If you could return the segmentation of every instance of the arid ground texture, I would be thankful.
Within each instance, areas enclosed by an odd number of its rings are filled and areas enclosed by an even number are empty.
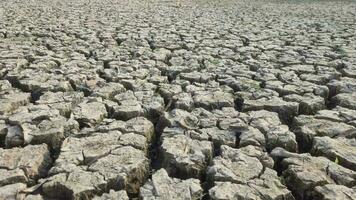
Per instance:
[[[126,200],[130,199],[153,200],[356,200],[356,1],[298,0],[0,0],[0,200]]]

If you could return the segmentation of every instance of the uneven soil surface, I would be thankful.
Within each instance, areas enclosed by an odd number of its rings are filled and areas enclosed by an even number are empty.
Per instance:
[[[155,200],[331,200],[356,200],[356,1],[272,0],[27,0],[1,0],[0,5],[0,200],[88,200],[123,200],[132,199]]]

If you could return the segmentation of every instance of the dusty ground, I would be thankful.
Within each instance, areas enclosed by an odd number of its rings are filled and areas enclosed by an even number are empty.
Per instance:
[[[142,0],[2,0],[0,7],[0,199],[52,200],[57,199],[121,199],[138,198],[148,200],[228,199],[245,200],[352,200],[356,198],[356,1],[326,1],[200,0]]]

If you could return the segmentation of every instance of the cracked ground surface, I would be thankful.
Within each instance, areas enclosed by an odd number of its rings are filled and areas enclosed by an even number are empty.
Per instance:
[[[307,0],[303,1],[251,0],[156,0],[49,0],[6,0],[0,2],[0,200],[89,200],[143,199],[148,200],[185,200],[190,199],[237,200],[356,200],[356,1],[327,1]]]

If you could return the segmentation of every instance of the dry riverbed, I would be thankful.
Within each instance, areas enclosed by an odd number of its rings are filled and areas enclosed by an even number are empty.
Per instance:
[[[356,194],[356,1],[291,0],[287,1],[267,0],[78,0],[1,0],[0,5],[0,200],[123,200],[132,199],[155,200],[196,200],[201,199],[224,200],[355,200]]]

